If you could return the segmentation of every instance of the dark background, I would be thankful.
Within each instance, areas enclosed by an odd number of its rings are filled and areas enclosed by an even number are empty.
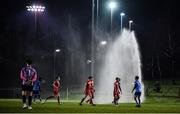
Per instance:
[[[43,77],[47,84],[53,82],[53,50],[60,47],[61,52],[56,54],[56,75],[61,75],[61,77],[64,82],[64,86],[68,86],[69,83],[76,85],[77,83],[81,84],[82,80],[85,80],[90,73],[90,67],[86,62],[90,57],[91,25],[91,0],[43,0],[39,1],[19,0],[3,0],[0,5],[1,10],[0,25],[0,78],[1,76],[0,84],[0,88],[20,87],[19,73],[21,69],[25,64],[26,59],[31,58],[34,62],[34,66],[37,70],[39,76]],[[128,28],[128,22],[131,18],[134,22],[132,28],[135,31],[140,48],[142,61],[143,80],[164,79],[177,79],[180,75],[179,66],[180,68],[180,32],[179,28],[180,24],[180,16],[178,2],[174,0],[116,0],[120,6],[114,11],[113,20],[113,28],[114,32],[118,32],[120,29],[120,12],[123,11],[126,15],[123,19],[123,26]],[[108,0],[100,0],[99,13],[99,29],[104,32],[110,32],[110,12],[107,8],[107,4]],[[37,30],[35,33],[34,24],[34,15],[26,10],[26,6],[37,2],[46,6],[45,12],[37,15]],[[85,76],[83,78],[79,79],[79,75]]]

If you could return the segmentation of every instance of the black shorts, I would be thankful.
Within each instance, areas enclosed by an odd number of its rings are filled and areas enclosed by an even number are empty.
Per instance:
[[[135,92],[134,96],[136,97],[140,97],[141,96],[141,92]]]
[[[31,85],[22,85],[22,91],[27,91],[32,92],[33,88],[33,86]]]
[[[36,90],[33,90],[33,94],[36,95],[40,95],[40,91]]]

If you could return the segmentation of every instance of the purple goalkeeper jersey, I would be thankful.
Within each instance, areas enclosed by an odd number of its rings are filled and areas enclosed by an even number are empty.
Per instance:
[[[32,80],[32,82],[34,82],[35,81],[37,77],[37,73],[35,69],[29,66],[25,66],[27,67],[23,67],[21,71],[21,75],[20,76],[22,80],[22,84],[24,85],[27,80]],[[33,84],[33,83],[32,83],[32,84]]]

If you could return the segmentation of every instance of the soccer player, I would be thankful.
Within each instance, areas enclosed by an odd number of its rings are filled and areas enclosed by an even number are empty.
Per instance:
[[[135,89],[134,98],[134,99],[136,103],[136,107],[141,107],[141,99],[140,101],[141,91],[142,91],[141,88],[141,84],[139,80],[139,76],[135,76],[134,89],[133,87],[132,94]]]
[[[45,99],[44,103],[49,99],[53,98],[57,98],[58,104],[60,104],[60,93],[59,95],[60,88],[60,77],[56,77],[56,79],[53,84],[53,89],[54,95],[50,96]]]
[[[26,62],[26,66],[22,68],[20,74],[20,78],[22,81],[22,97],[23,105],[23,109],[25,108],[32,109],[31,105],[32,103],[32,92],[34,80],[35,82],[37,78],[37,74],[36,70],[32,67],[32,62],[31,60],[27,60]],[[28,95],[28,107],[26,103],[26,98]]]
[[[85,96],[84,99],[83,97],[80,103],[81,106],[83,102],[89,95],[89,99],[85,102],[90,104],[92,104],[90,105],[95,106],[95,104],[93,102],[95,89],[94,88],[94,84],[93,77],[91,76],[89,76],[87,81],[86,84],[84,92]]]
[[[33,97],[34,101],[33,99],[34,103],[37,103],[35,101],[37,97],[40,101],[41,102],[42,101],[40,91],[41,93],[41,84],[42,78],[40,77],[39,76],[38,80],[35,81],[33,85]]]
[[[122,90],[120,86],[120,78],[118,77],[116,77],[114,84],[114,89],[113,93],[114,99],[113,101],[114,105],[118,106],[118,101],[120,98],[120,93],[122,96]]]

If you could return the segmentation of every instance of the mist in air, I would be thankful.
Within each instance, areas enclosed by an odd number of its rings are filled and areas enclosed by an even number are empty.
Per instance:
[[[105,103],[111,103],[113,98],[113,84],[115,80],[116,76],[121,78],[121,82],[120,82],[122,90],[122,95],[120,98],[120,102],[134,102],[133,95],[131,92],[133,88],[134,84],[133,84],[135,76],[138,75],[142,84],[143,85],[142,78],[141,67],[141,62],[140,53],[137,41],[134,32],[124,29],[121,34],[117,35],[116,39],[110,43],[107,49],[106,48],[107,52],[102,57],[102,64],[100,69],[99,67],[98,75],[96,76],[98,80],[96,84],[96,95],[95,102],[100,104]],[[143,90],[142,95],[142,100],[144,100],[144,85],[141,90]]]

